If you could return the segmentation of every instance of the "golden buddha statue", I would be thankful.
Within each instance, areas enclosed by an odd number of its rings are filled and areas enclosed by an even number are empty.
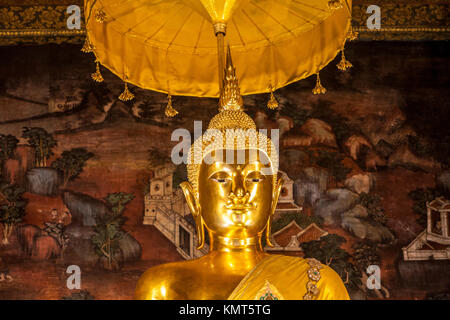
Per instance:
[[[228,49],[223,86],[219,104],[219,112],[211,121],[206,132],[191,147],[188,159],[188,181],[181,184],[187,203],[196,223],[200,249],[205,243],[205,228],[209,236],[209,253],[197,259],[160,265],[148,269],[140,279],[135,292],[135,299],[231,299],[235,300],[266,299],[350,299],[342,281],[335,271],[315,260],[281,255],[268,254],[263,250],[261,242],[263,236],[266,236],[266,244],[270,245],[271,223],[283,182],[277,177],[278,163],[278,155],[273,143],[268,137],[257,131],[255,123],[243,110],[243,103],[230,53]]]

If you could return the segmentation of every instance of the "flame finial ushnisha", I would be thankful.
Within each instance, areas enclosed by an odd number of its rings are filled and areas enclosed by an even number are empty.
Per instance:
[[[240,111],[243,107],[243,101],[242,97],[240,93],[239,83],[236,74],[236,69],[233,65],[231,56],[230,47],[229,45],[227,48],[226,64],[224,72],[224,76],[222,89],[219,102],[219,111],[228,110]]]

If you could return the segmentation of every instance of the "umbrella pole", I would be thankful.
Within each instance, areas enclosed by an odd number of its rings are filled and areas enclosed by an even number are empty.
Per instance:
[[[223,87],[224,66],[224,35],[223,33],[219,33],[216,37],[217,37],[218,61],[218,63],[219,73],[218,71],[219,77],[219,87],[221,92]]]
[[[224,67],[224,39],[226,32],[226,24],[224,23],[216,23],[212,26],[214,26],[214,30],[217,40],[218,59],[218,63],[219,87],[221,93],[223,87]]]

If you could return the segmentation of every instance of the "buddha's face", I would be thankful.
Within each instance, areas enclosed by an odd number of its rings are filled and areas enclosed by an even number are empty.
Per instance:
[[[274,180],[272,175],[267,175],[269,165],[265,155],[258,152],[252,153],[248,150],[242,151],[228,150],[229,154],[234,154],[231,161],[225,150],[217,150],[208,155],[210,161],[203,161],[200,167],[198,183],[198,209],[208,230],[216,235],[232,239],[254,237],[260,235],[264,230],[276,204],[280,188],[273,185]]]

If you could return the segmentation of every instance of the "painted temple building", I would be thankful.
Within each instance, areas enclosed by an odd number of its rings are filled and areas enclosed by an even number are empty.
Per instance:
[[[312,223],[305,228],[301,228],[293,219],[289,224],[284,227],[276,232],[272,234],[272,241],[273,247],[266,246],[265,250],[269,252],[275,253],[292,255],[299,256],[303,256],[303,252],[300,246],[301,243],[317,240],[324,236],[328,235],[328,232],[322,229],[314,223]]]
[[[402,248],[404,261],[425,260],[441,260],[450,259],[450,201],[442,197],[439,197],[427,204],[427,228],[423,231],[407,246]]]
[[[205,242],[205,246],[199,250],[196,248],[198,239],[196,233],[195,223],[183,195],[181,188],[173,188],[173,174],[175,170],[175,165],[169,164],[155,168],[154,173],[154,177],[150,179],[149,191],[144,197],[144,212],[143,225],[154,225],[162,234],[176,246],[178,252],[186,259],[191,259],[201,257],[209,251],[209,246]],[[302,208],[294,202],[293,191],[293,180],[289,178],[285,172],[278,171],[284,181],[280,196],[275,213],[275,219],[287,212],[301,212]]]
[[[198,258],[207,253],[209,248],[207,244],[200,250],[196,249],[198,239],[196,233],[194,220],[190,212],[186,202],[181,188],[173,189],[173,174],[175,170],[175,166],[173,164],[156,167],[154,177],[150,179],[149,193],[145,194],[144,199],[144,216],[143,225],[154,225],[162,234],[176,246],[178,252],[186,259]]]
[[[276,209],[274,216],[274,219],[276,219],[283,215],[283,213],[292,212],[301,212],[303,207],[298,206],[294,201],[294,182],[285,172],[278,170],[279,177],[283,178],[283,185],[280,194]]]

